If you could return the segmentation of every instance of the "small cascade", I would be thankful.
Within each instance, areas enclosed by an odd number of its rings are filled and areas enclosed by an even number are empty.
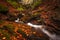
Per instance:
[[[15,22],[19,22],[19,18],[18,17],[15,21]]]
[[[50,40],[60,40],[60,36],[59,36],[55,34],[50,33],[49,31],[44,28],[47,26],[41,25],[35,25],[31,23],[27,23],[27,25],[28,25],[35,28],[36,30],[39,29],[44,33],[49,36]]]
[[[40,30],[45,34],[49,36],[50,40],[60,40],[60,36],[55,34],[50,33],[49,31],[44,28],[47,26],[43,25],[37,25],[30,23],[25,23],[28,25],[35,28],[35,30],[39,30],[38,29]],[[22,23],[23,22],[18,19],[20,18],[18,18],[14,21],[18,23]]]

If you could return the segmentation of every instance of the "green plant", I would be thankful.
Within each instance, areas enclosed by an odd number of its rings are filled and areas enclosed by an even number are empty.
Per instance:
[[[14,27],[10,24],[6,25],[2,26],[4,27],[0,27],[0,30],[4,30],[8,31],[9,34],[15,36],[16,38],[17,35],[14,31]],[[8,35],[8,34],[7,33],[7,35]]]
[[[40,5],[42,1],[43,0],[35,0],[33,4],[31,6],[33,10],[35,7]]]
[[[17,9],[17,10],[22,11],[26,10],[24,9],[26,8],[22,5],[20,5]]]
[[[15,36],[16,38],[17,35],[14,31],[14,27],[10,24],[4,26],[0,29],[7,30],[9,34]]]
[[[21,34],[22,34],[23,37],[27,37],[27,36],[24,31],[23,31],[20,29],[18,29],[17,32]]]
[[[6,37],[6,40],[10,40],[10,36],[11,36],[9,33],[4,31],[5,30],[0,29],[0,33],[3,34],[4,37]]]
[[[7,30],[10,34],[16,37],[18,35],[14,32],[14,28],[13,25],[9,24],[4,26],[3,25],[3,29]]]
[[[13,34],[14,30],[14,29],[13,25],[9,24],[8,25],[4,25],[3,27],[6,31],[7,29],[9,33]]]
[[[31,19],[34,19],[32,20],[39,18],[40,14],[40,13],[37,12],[31,15]]]
[[[17,9],[17,10],[22,11],[25,9],[21,7],[20,7],[18,8]]]
[[[14,7],[17,7],[18,5],[17,6],[18,2],[17,4],[16,0],[5,0],[8,2]]]

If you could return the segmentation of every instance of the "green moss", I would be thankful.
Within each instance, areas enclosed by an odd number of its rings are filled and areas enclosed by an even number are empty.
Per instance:
[[[22,11],[24,11],[24,8],[20,7],[18,8],[17,9],[17,10]]]

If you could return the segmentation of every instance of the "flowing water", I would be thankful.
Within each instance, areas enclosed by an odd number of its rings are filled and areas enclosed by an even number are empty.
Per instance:
[[[49,36],[50,40],[60,40],[60,36],[55,34],[50,33],[49,31],[44,28],[47,26],[43,25],[35,25],[31,23],[27,23],[27,25],[28,25],[35,28],[35,30],[39,29],[40,30],[44,33]],[[16,21],[15,19],[15,22],[20,23],[20,22],[18,17]]]
[[[47,26],[41,25],[35,25],[31,23],[27,23],[27,25],[28,25],[35,28],[37,31],[38,28],[44,33],[49,36],[50,40],[60,40],[60,36],[59,36],[55,34],[50,33],[47,29],[46,31],[45,28]]]

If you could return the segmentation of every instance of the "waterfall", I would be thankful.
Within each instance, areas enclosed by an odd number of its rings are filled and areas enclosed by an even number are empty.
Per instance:
[[[27,25],[28,25],[35,28],[35,30],[39,29],[40,30],[44,33],[49,36],[50,40],[60,40],[60,36],[59,36],[55,34],[50,33],[49,31],[44,28],[47,26],[43,25],[35,25],[31,23],[27,23]],[[15,19],[15,22],[19,23],[23,23],[21,21],[20,22],[18,17],[16,21]]]
[[[44,28],[45,27],[47,26],[41,25],[35,25],[31,23],[27,23],[27,25],[28,25],[35,28],[37,31],[38,28],[44,33],[49,36],[50,40],[60,40],[60,36],[59,36],[55,34],[50,33],[49,31]]]

